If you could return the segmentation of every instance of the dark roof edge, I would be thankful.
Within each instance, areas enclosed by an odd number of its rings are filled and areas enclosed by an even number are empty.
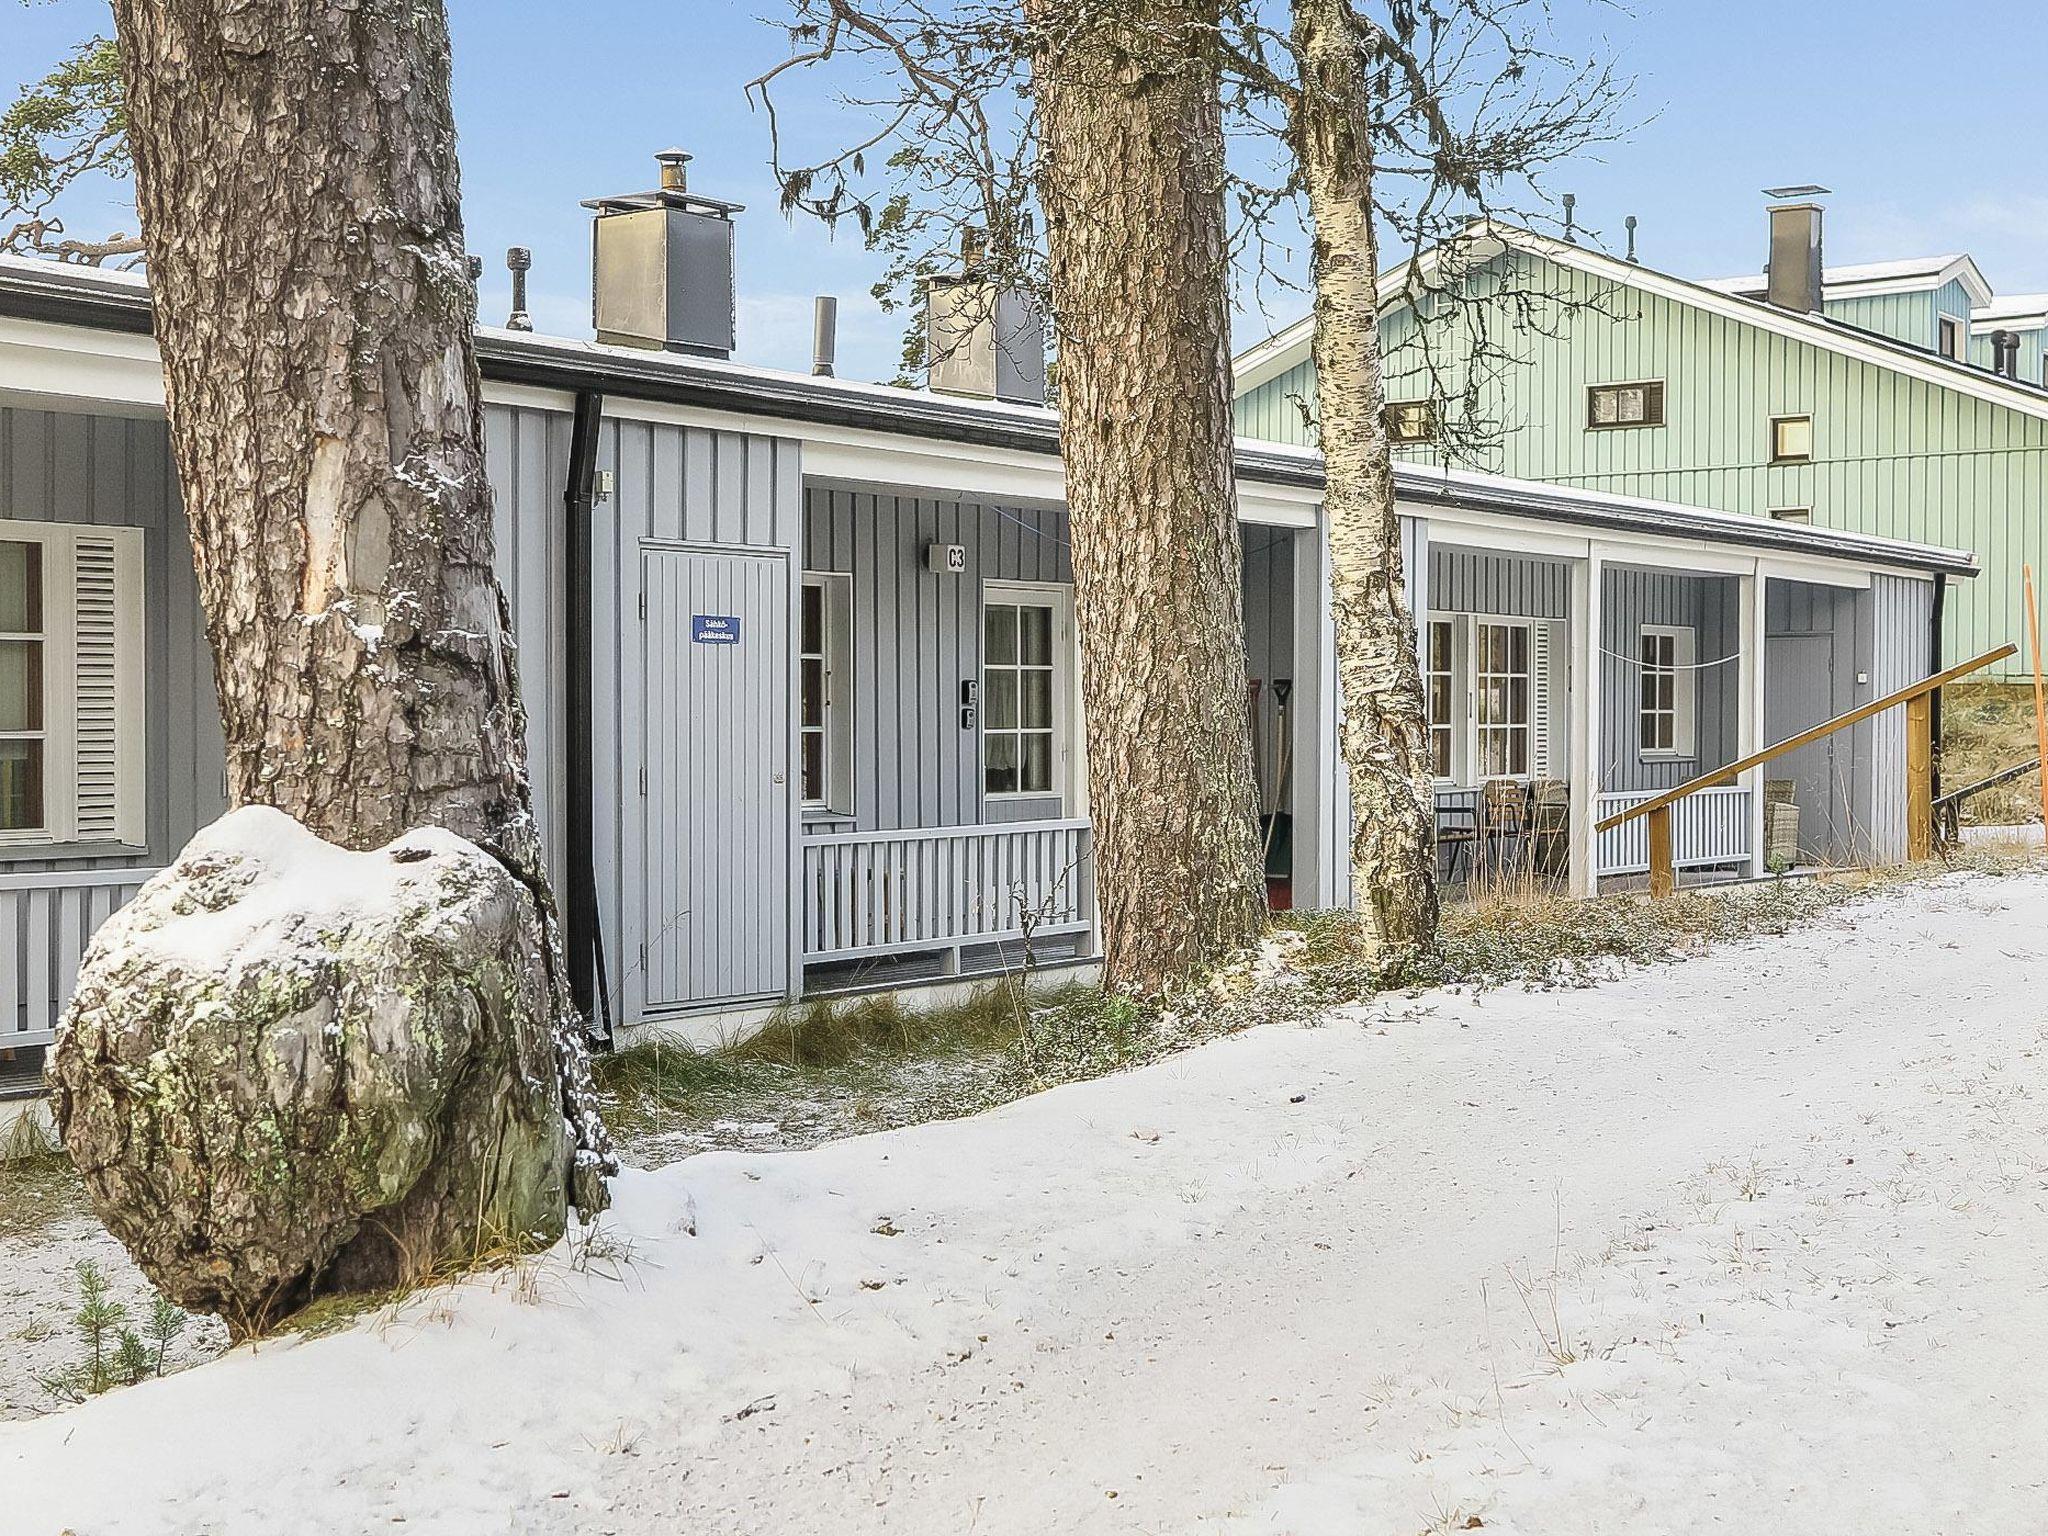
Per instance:
[[[1050,455],[1059,453],[1057,417],[1049,410],[971,405],[925,394],[704,362],[666,353],[637,354],[580,342],[483,330],[476,336],[480,367],[488,380],[570,391],[586,389],[664,403]],[[1850,557],[1894,568],[1975,576],[1975,558],[1957,551],[1677,506],[1455,474],[1423,466],[1396,464],[1396,488],[1401,499],[1621,531],[1649,532],[1821,557]],[[151,333],[151,308],[146,286],[126,277],[51,263],[0,263],[0,316],[137,334]],[[1320,459],[1299,450],[1266,449],[1240,442],[1235,456],[1239,475],[1250,482],[1319,491],[1325,483]]]

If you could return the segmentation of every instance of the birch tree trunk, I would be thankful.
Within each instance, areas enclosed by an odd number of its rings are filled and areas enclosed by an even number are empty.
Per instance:
[[[1026,0],[1042,149],[1039,175],[1059,336],[1061,434],[1069,505],[1106,982],[1117,989],[1153,996],[1257,934],[1265,912],[1251,762],[1229,377],[1224,164],[1214,0]]]
[[[1406,601],[1390,445],[1383,413],[1368,83],[1361,49],[1367,38],[1349,0],[1293,0],[1292,35],[1300,72],[1291,125],[1313,225],[1314,341],[1319,439],[1324,458],[1335,642],[1344,713],[1339,739],[1353,806],[1352,886],[1368,955],[1384,971],[1395,971],[1432,949],[1438,916],[1432,775],[1414,618]]]
[[[375,849],[416,824],[439,823],[490,850],[533,894],[550,938],[535,958],[553,1000],[562,1104],[582,1147],[574,1199],[586,1212],[602,1208],[610,1151],[593,1103],[582,1029],[572,1007],[529,791],[509,611],[493,569],[492,493],[484,468],[472,285],[462,236],[446,19],[439,0],[115,0],[114,7],[170,419],[225,728],[229,801],[277,806],[331,843]]]

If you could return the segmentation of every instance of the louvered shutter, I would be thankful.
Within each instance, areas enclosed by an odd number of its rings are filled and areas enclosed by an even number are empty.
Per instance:
[[[1551,747],[1553,736],[1552,700],[1554,696],[1551,651],[1551,623],[1540,621],[1532,624],[1531,683],[1531,777],[1550,778]]]
[[[120,833],[120,772],[121,766],[119,666],[119,548],[113,538],[81,530],[74,540],[75,728],[75,838],[89,842],[116,840]]]

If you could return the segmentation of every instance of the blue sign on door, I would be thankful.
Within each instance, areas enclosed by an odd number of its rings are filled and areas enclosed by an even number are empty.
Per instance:
[[[741,637],[740,617],[731,615],[692,614],[691,637],[694,643],[710,645],[738,645]]]

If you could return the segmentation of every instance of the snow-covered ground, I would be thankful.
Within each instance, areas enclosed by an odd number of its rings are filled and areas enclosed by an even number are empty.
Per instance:
[[[0,1425],[0,1529],[18,1531],[805,1532],[1575,1533],[1696,1531],[2019,1532],[2048,1528],[2048,1098],[2034,1088],[2048,1060],[2048,879],[1956,879],[1847,907],[1810,930],[1576,991],[1428,997],[1227,1039],[1140,1072],[1058,1090],[983,1116],[768,1157],[716,1152],[622,1181],[610,1236],[518,1271],[416,1299],[393,1318],[318,1340],[267,1345],[31,1423]]]

